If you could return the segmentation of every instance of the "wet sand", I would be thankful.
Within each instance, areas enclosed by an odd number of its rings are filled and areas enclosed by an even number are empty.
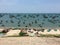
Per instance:
[[[4,38],[0,37],[0,45],[60,45],[60,38],[51,38],[47,37],[49,38],[45,37],[2,37]]]

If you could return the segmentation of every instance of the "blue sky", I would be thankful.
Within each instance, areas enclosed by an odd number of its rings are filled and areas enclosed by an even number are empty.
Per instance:
[[[0,0],[0,13],[60,13],[60,0]]]

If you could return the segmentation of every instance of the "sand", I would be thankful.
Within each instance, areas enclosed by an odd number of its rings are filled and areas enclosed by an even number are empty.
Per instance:
[[[0,38],[0,45],[60,45],[60,38],[53,38],[41,37],[2,37],[4,38]]]

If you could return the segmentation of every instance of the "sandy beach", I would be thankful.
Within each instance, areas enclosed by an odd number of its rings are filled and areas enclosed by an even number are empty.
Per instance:
[[[60,38],[52,38],[48,37],[50,38],[44,37],[5,37],[1,38],[0,36],[0,45],[60,45]]]

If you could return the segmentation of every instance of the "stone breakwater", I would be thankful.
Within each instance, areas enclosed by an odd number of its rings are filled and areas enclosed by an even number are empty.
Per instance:
[[[5,36],[41,36],[41,34],[46,35],[53,35],[60,36],[60,30],[59,29],[55,30],[57,29],[19,29],[13,28],[15,29],[9,29],[7,32],[3,32],[7,30],[7,29],[2,31],[1,33],[5,33]]]

